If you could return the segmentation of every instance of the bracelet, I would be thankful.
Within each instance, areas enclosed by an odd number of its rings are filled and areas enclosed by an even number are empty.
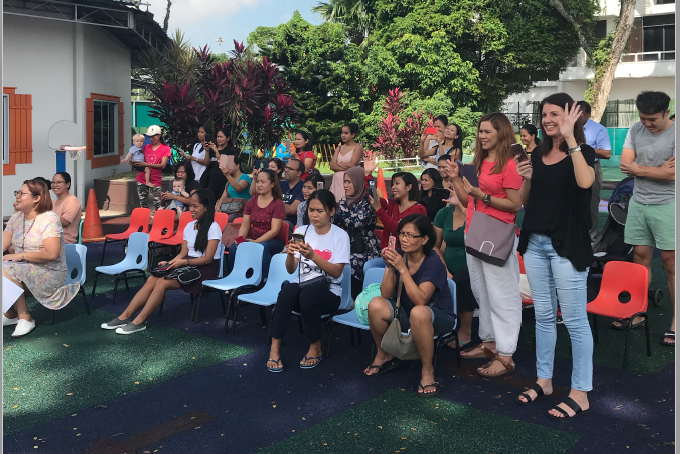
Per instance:
[[[190,264],[188,255],[187,257],[187,265],[189,265]]]

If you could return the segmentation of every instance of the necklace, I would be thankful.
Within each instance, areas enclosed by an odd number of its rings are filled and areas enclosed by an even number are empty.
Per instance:
[[[25,252],[24,246],[26,237],[31,230],[34,224],[37,219],[37,214],[30,226],[28,231],[26,231],[25,227],[26,219],[24,215],[23,224],[23,229],[22,229],[24,236],[23,234],[22,243],[22,253]]]

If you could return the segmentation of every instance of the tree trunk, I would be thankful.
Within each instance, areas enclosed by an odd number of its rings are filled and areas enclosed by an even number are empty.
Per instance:
[[[170,12],[172,1],[171,0],[167,0],[167,3],[166,12],[163,24],[163,31],[167,33],[168,26],[169,22]]]
[[[599,122],[605,110],[614,79],[616,69],[627,44],[633,25],[636,0],[621,0],[621,5],[619,19],[615,32],[615,36],[610,50],[608,62],[601,68],[597,68],[595,77],[591,82],[590,92],[592,93],[592,112],[591,116],[594,121]]]

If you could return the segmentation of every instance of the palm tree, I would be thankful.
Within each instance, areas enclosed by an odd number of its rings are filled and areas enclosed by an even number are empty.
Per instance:
[[[330,0],[327,2],[319,2],[316,7],[311,8],[313,12],[318,14],[328,23],[341,23],[347,27],[348,35],[351,42],[360,45],[368,36],[374,25],[375,17],[375,0]]]

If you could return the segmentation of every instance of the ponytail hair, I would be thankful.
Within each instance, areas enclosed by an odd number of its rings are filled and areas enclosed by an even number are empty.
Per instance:
[[[534,139],[535,145],[539,145],[540,144],[540,140],[538,135],[538,131],[536,127],[532,124],[526,124],[522,126],[522,129],[526,130],[529,135],[533,135]]]
[[[213,194],[210,190],[203,188],[194,192],[191,196],[196,195],[200,204],[206,207],[206,211],[202,217],[196,221],[198,231],[194,245],[194,249],[202,253],[205,253],[208,243],[208,232],[215,218],[215,203]]]

